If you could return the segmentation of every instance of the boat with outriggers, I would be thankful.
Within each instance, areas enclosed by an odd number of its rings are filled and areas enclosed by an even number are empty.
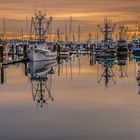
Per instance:
[[[112,33],[114,32],[115,24],[113,26],[106,18],[105,20],[103,29],[99,24],[98,27],[99,28],[101,32],[104,37],[104,39],[97,43],[99,44],[97,45],[95,51],[95,55],[96,57],[105,56],[112,56],[116,55],[116,45],[112,38]]]
[[[46,20],[45,17],[46,15],[41,13],[41,11],[37,12],[39,13],[35,13],[35,17],[32,17],[31,26],[31,38],[34,37],[33,41],[32,39],[28,41],[28,44],[29,48],[27,49],[27,53],[29,60],[34,61],[46,61],[55,60],[57,56],[57,52],[55,51],[53,51],[53,47],[48,45],[46,37],[46,33],[49,27],[52,20],[52,18],[51,16],[49,20]],[[45,25],[43,24],[46,23]],[[34,33],[36,34],[33,34]]]

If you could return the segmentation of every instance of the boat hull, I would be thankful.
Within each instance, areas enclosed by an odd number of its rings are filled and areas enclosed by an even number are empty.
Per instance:
[[[27,52],[28,57],[30,61],[48,61],[55,60],[57,57],[57,53],[55,52],[48,51],[37,49],[28,49]]]

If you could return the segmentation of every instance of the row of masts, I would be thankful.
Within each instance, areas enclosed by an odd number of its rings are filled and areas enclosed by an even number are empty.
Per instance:
[[[49,28],[52,28],[52,20],[53,18],[51,17],[44,22],[44,21],[46,14],[42,14],[41,11],[35,13],[35,17],[32,17],[31,22],[31,27],[29,32],[29,21],[27,17],[26,18],[26,34],[23,30],[23,28],[21,28],[20,33],[16,36],[18,36],[17,39],[26,40],[26,39],[37,38],[40,40],[45,40],[47,39],[51,41],[55,41],[72,42],[76,42],[80,43],[81,41],[81,27],[80,23],[76,28],[77,28],[75,31],[74,27],[74,24],[72,16],[71,15],[69,22],[69,26],[67,21],[66,24],[65,22],[64,29],[61,31],[59,27],[57,30],[53,31]],[[130,31],[127,26],[123,25],[120,25],[118,29],[116,31],[115,28],[116,24],[113,24],[113,26],[110,26],[106,17],[104,24],[104,28],[103,28],[99,25],[97,25],[97,28],[100,30],[101,34],[100,34],[98,30],[97,30],[96,34],[92,32],[89,32],[86,39],[88,41],[92,40],[92,38],[97,39],[97,40],[103,35],[107,45],[107,39],[114,37],[113,38],[117,39],[124,38],[128,39],[131,38],[140,38],[140,35],[139,28],[138,24],[134,32]],[[8,36],[6,33],[6,22],[4,17],[3,20],[3,32],[1,33],[1,37],[4,41],[5,40],[9,37]],[[95,35],[93,38],[92,35],[95,34]],[[47,37],[46,35],[47,32]]]

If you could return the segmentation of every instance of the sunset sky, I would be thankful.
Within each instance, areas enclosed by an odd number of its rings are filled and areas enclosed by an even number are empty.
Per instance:
[[[135,24],[140,21],[139,20],[140,16],[139,17],[140,9],[140,1],[138,0],[75,0],[69,0],[71,1],[63,0],[22,0],[24,1],[18,0],[0,0],[0,17],[2,21],[3,17],[5,17],[6,21],[6,30],[11,31],[19,32],[22,27],[25,32],[25,22],[26,16],[27,16],[29,20],[34,13],[34,10],[40,10],[47,11],[48,16],[53,16],[55,29],[59,28],[63,30],[63,26],[64,26],[66,21],[68,21],[70,16],[72,16],[75,29],[75,31],[77,27],[80,22],[82,30],[84,33],[85,31],[90,32],[94,31],[96,26],[98,23],[102,23],[105,17],[108,17],[115,22],[120,23],[120,22],[130,24]],[[0,29],[1,31],[2,29],[2,23],[1,21]]]

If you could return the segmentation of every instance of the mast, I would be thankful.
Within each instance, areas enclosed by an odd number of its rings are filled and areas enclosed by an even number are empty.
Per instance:
[[[5,38],[6,36],[6,27],[5,22],[5,18],[3,18],[3,40],[7,39]]]
[[[65,43],[69,42],[68,41],[68,37],[67,30],[67,23],[65,23]]]
[[[110,39],[112,38],[112,33],[113,33],[115,28],[115,24],[112,26],[109,25],[107,18],[104,20],[104,29],[102,29],[100,25],[97,26],[100,30],[104,37],[104,39],[105,47],[108,48],[109,47],[109,43],[108,45]]]
[[[78,43],[80,43],[80,39],[81,35],[80,37],[81,32],[81,28],[79,23],[78,30]]]
[[[72,17],[70,17],[70,21],[69,34],[69,41],[71,42],[72,30]]]
[[[26,33],[28,36],[28,19],[26,15]]]
[[[34,34],[36,39],[39,41],[45,41],[46,37],[47,36],[45,36],[48,30],[52,20],[52,17],[48,18],[50,19],[46,21],[45,19],[46,15],[47,14],[42,14],[40,10],[38,13],[35,13],[35,17],[32,17],[31,24],[31,28],[30,33],[32,38],[33,33]]]

